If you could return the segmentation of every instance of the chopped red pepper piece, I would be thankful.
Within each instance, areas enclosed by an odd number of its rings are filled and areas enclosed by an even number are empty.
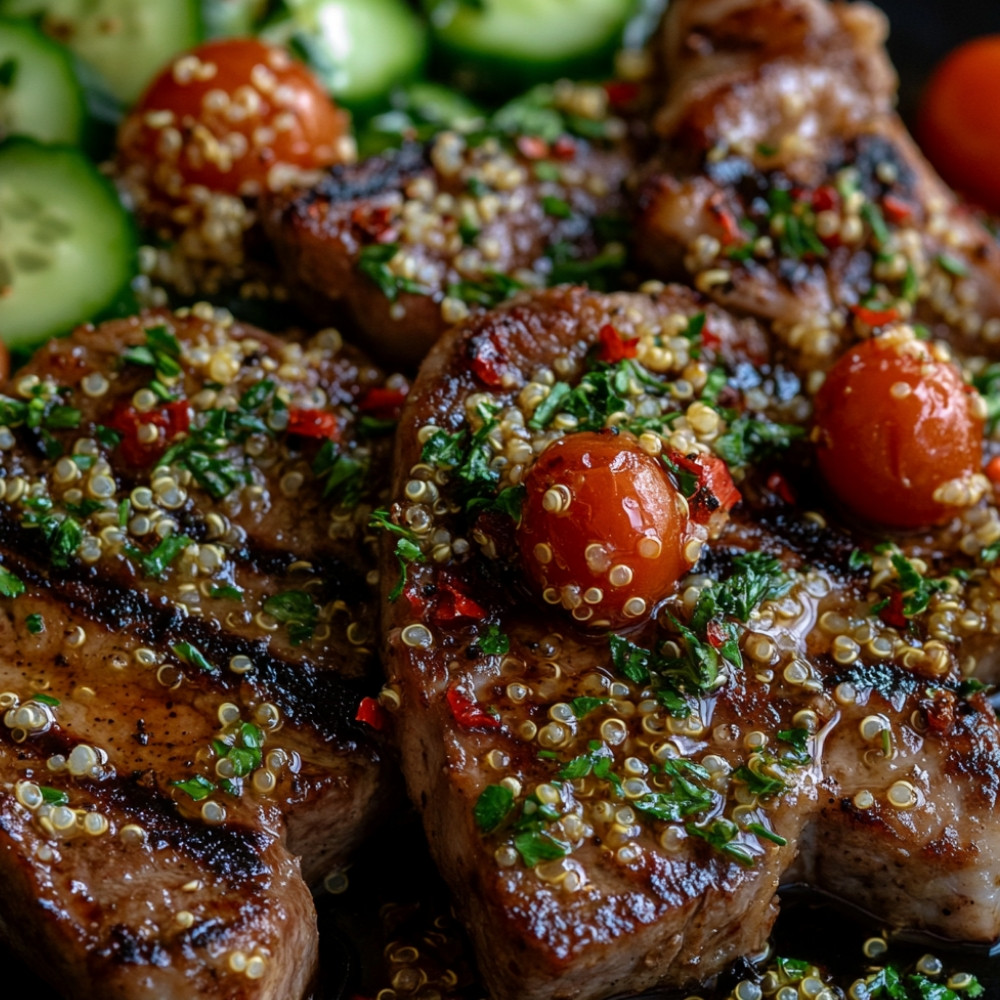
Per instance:
[[[576,144],[572,138],[568,136],[560,136],[552,145],[551,150],[552,154],[556,159],[564,161],[571,160],[575,157],[577,150]]]
[[[355,719],[366,724],[379,731],[383,730],[386,722],[386,713],[375,697],[366,696],[360,701]]]
[[[598,335],[600,346],[596,355],[601,362],[616,363],[622,360],[636,357],[638,343],[637,339],[625,340],[614,326],[610,324],[606,324],[600,328]]]
[[[336,415],[331,412],[315,409],[293,408],[289,410],[287,430],[289,434],[295,434],[307,437],[334,440],[339,439],[339,429]]]
[[[734,214],[724,203],[724,196],[719,192],[715,192],[708,201],[708,207],[722,227],[723,233],[721,242],[725,245],[746,241],[743,233]]]
[[[903,610],[903,594],[898,590],[893,590],[888,599],[888,603],[878,611],[879,619],[889,626],[897,628],[906,628],[907,620]]]
[[[882,202],[884,214],[887,220],[896,224],[905,223],[911,219],[913,215],[913,206],[902,199],[890,194],[886,194]]]
[[[456,722],[467,728],[487,728],[494,729],[501,728],[501,722],[496,716],[489,714],[481,709],[477,702],[456,688],[452,687],[447,690],[446,697],[449,707]]]
[[[129,464],[139,467],[145,467],[158,460],[174,440],[188,431],[191,417],[190,405],[187,400],[174,400],[154,410],[138,411],[129,399],[119,399],[108,422],[108,426],[123,435],[119,447],[123,457]],[[158,428],[155,437],[141,428]],[[144,440],[147,435],[153,439]]]
[[[919,704],[924,714],[929,730],[938,734],[948,733],[953,729],[956,717],[956,701],[954,693],[942,689],[933,692],[930,697],[921,700]]]
[[[698,488],[694,494],[688,498],[691,519],[698,523],[707,523],[717,510],[726,513],[742,498],[733,481],[726,463],[716,455],[704,454],[685,456],[678,453],[671,453],[669,457],[678,467],[696,476],[698,483]]]
[[[711,619],[706,626],[706,637],[709,643],[713,648],[718,649],[724,645],[728,638],[726,632],[721,623]]]
[[[484,336],[473,342],[471,366],[474,373],[484,384],[490,387],[500,387],[503,382],[503,370],[502,366],[505,359],[501,349],[495,342],[493,338],[488,336]]]
[[[701,343],[703,347],[713,350],[718,349],[722,343],[722,338],[712,331],[707,324],[702,328],[701,335]]]
[[[783,501],[788,504],[794,504],[796,499],[795,494],[784,475],[776,471],[770,474],[767,479],[766,484],[768,490],[776,495]]]
[[[382,387],[371,387],[366,391],[357,404],[358,412],[372,414],[389,418],[398,416],[400,408],[406,399],[406,393],[399,390],[394,390]]]
[[[392,223],[394,210],[386,206],[358,206],[352,211],[351,218],[352,224],[379,243],[391,243],[397,238],[398,234]]]
[[[461,590],[456,580],[450,575],[443,573],[435,587],[423,587],[418,591],[414,586],[407,587],[404,593],[413,614],[423,620],[435,623],[452,622],[460,620],[481,621],[487,614],[480,604]]]
[[[823,185],[814,191],[812,197],[812,206],[815,212],[819,212],[832,210],[838,206],[839,202],[839,195],[835,188],[828,185]]]
[[[874,309],[859,305],[855,305],[850,307],[853,314],[861,321],[870,326],[880,326],[899,320],[898,310],[893,307],[881,309]]]
[[[640,89],[638,83],[627,81],[613,80],[605,83],[604,87],[611,108],[618,109],[631,105],[639,97]]]
[[[528,159],[535,160],[547,158],[549,154],[549,146],[542,138],[535,136],[520,136],[516,141],[517,148],[522,155]]]

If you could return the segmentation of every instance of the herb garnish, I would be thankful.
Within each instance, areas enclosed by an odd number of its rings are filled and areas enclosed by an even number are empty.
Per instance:
[[[791,424],[784,424],[748,416],[738,416],[731,420],[727,429],[714,443],[714,451],[733,468],[743,467],[786,450],[805,435],[805,429]]]
[[[291,645],[297,646],[313,637],[317,620],[317,608],[309,594],[300,590],[289,590],[278,594],[272,595],[265,599],[262,605],[263,611],[285,625]]]
[[[427,287],[413,280],[399,276],[388,265],[401,249],[398,243],[390,244],[372,244],[361,249],[358,260],[358,270],[374,282],[389,301],[395,301],[401,292],[422,295],[429,294]]]
[[[153,549],[146,553],[130,545],[124,548],[125,554],[138,563],[147,577],[158,579],[162,579],[167,569],[177,557],[193,541],[189,536],[177,534],[171,534],[159,541]]]
[[[26,616],[25,623],[29,633],[33,635],[37,635],[44,631],[44,621],[42,615],[37,613],[33,613]]]
[[[195,802],[201,801],[210,795],[216,790],[216,786],[212,782],[200,775],[196,775],[188,779],[181,781],[173,781],[171,784],[187,794]]]
[[[25,592],[26,588],[22,580],[5,568],[0,567],[0,597],[11,598],[16,598]]]
[[[171,650],[181,661],[190,665],[195,666],[206,672],[213,673],[215,669],[202,652],[194,645],[186,641],[182,641],[171,645]]]
[[[484,655],[502,655],[509,652],[510,644],[509,637],[503,633],[498,625],[490,624],[483,635],[477,637],[476,644]]]
[[[261,730],[251,723],[242,723],[233,735],[222,740],[216,739],[212,741],[213,748],[218,756],[229,761],[232,765],[234,778],[246,777],[262,764],[262,749],[264,738]]]
[[[424,555],[419,546],[416,534],[411,530],[396,524],[391,520],[388,511],[383,508],[373,511],[368,527],[389,532],[398,536],[394,550],[400,569],[400,576],[398,582],[389,595],[389,601],[395,601],[400,596],[406,583],[409,564],[416,562],[424,562]]]
[[[491,308],[510,298],[518,291],[525,287],[523,283],[509,276],[499,272],[487,272],[478,280],[468,279],[449,285],[446,292],[449,297],[458,299],[466,303]]]
[[[160,378],[169,380],[181,375],[181,367],[179,362],[181,351],[178,340],[164,325],[146,329],[146,344],[126,348],[122,356],[124,361],[135,364],[152,367]]]

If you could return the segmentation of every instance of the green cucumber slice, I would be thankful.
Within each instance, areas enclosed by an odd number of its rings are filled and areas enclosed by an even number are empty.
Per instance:
[[[104,78],[115,97],[129,105],[135,102],[156,73],[175,55],[198,44],[203,36],[200,6],[197,0],[0,0],[0,15],[36,17],[45,33],[65,44],[75,54],[92,65]]]
[[[70,55],[38,30],[30,21],[0,18],[0,140],[9,135],[28,136],[44,142],[79,143],[82,137],[85,115],[82,90],[75,77]]]
[[[74,147],[43,145],[29,139],[14,138],[0,145],[0,337],[9,347],[26,349],[92,318],[114,303],[134,276],[137,243],[132,220],[122,206],[113,185]]]
[[[286,45],[307,62],[336,100],[361,117],[387,106],[390,92],[420,75],[427,55],[427,29],[404,0],[283,0],[280,11],[264,29],[261,36],[267,41]]]
[[[613,54],[621,44],[624,28],[639,6],[636,0],[429,0],[421,0],[430,21],[434,42],[444,62],[450,65],[454,78],[464,89],[491,94],[512,93],[535,84],[563,77],[578,78],[609,76],[613,69]]]

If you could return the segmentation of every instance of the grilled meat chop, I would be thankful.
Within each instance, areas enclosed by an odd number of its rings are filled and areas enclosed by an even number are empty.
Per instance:
[[[445,131],[426,145],[408,143],[400,150],[329,170],[318,184],[303,190],[293,189],[271,197],[262,209],[262,219],[291,293],[321,322],[348,323],[373,351],[398,363],[417,363],[441,333],[464,315],[508,298],[521,284],[537,285],[586,273],[599,279],[602,269],[620,263],[622,249],[602,227],[602,220],[620,215],[624,205],[620,187],[629,165],[620,142],[591,142],[565,135],[551,143],[533,133],[512,142],[499,133],[484,139]],[[589,121],[591,131],[617,136],[621,121],[607,116],[603,90],[579,87],[601,117]]]
[[[689,281],[727,308],[768,319],[804,369],[824,368],[853,340],[898,319],[915,322],[969,354],[994,347],[1000,335],[1000,248],[992,235],[937,177],[911,139],[894,110],[896,80],[882,45],[887,28],[883,14],[865,3],[828,3],[817,0],[682,0],[669,4],[657,50],[663,101],[653,127],[660,144],[656,157],[641,169],[634,246],[644,268],[666,279]]]
[[[81,330],[49,345],[4,388],[2,441],[0,672],[0,854],[5,891],[0,896],[0,932],[68,997],[302,997],[316,971],[316,919],[308,886],[342,861],[389,805],[395,784],[378,731],[355,718],[363,697],[377,692],[364,524],[382,487],[388,438],[359,433],[359,406],[377,432],[406,392],[328,334],[307,342],[286,342],[198,306],[193,312],[157,312]]]
[[[965,550],[984,509],[969,510],[959,531],[899,541],[910,557],[947,558],[968,571],[967,590],[935,594],[898,629],[870,610],[898,584],[891,546],[860,562],[852,554],[885,539],[840,527],[807,485],[815,480],[789,429],[809,423],[810,401],[756,323],[732,318],[690,290],[669,287],[655,297],[560,289],[521,298],[452,330],[430,353],[408,399],[398,438],[392,518],[382,562],[386,667],[400,706],[395,719],[407,785],[423,816],[433,854],[454,894],[494,998],[590,998],[707,980],[734,958],[754,953],[768,938],[780,883],[805,881],[866,909],[885,923],[963,940],[993,942],[1000,931],[995,810],[1000,774],[1000,729],[987,701],[963,685],[955,648],[937,639],[947,606],[960,614],[993,574]],[[630,628],[589,627],[608,592],[533,590],[525,559],[558,560],[550,545],[519,555],[517,517],[531,501],[519,492],[527,473],[552,442],[615,426],[624,450],[667,456],[697,524],[701,558],[683,582]],[[563,510],[573,531],[614,518],[619,487],[610,488],[606,511],[550,487],[546,510]],[[733,458],[741,417],[786,429],[786,446]],[[719,478],[699,478],[713,456],[727,455],[744,498],[726,519]],[[597,573],[604,543],[580,538]],[[787,493],[802,488],[796,507]]]

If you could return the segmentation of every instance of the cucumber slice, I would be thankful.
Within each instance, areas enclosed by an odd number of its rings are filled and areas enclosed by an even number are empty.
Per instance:
[[[17,137],[0,146],[0,337],[10,347],[27,348],[92,318],[115,302],[135,273],[136,239],[132,220],[119,201],[115,189],[79,151],[67,146],[50,146]]]
[[[0,18],[0,140],[9,135],[29,136],[44,142],[79,143],[82,137],[85,115],[82,90],[75,77],[71,57],[65,50],[46,37],[29,21]]]
[[[426,27],[403,0],[284,0],[283,11],[270,22],[261,34],[265,40],[286,45],[306,61],[338,102],[362,117],[387,106],[390,91],[420,75],[427,55]]]
[[[421,0],[428,15],[436,47],[445,63],[449,64],[456,82],[464,89],[493,95],[512,93],[543,81],[552,81],[560,77],[578,78],[611,76],[614,53],[621,43],[624,28],[638,7],[637,0],[429,0]]]
[[[198,44],[203,35],[199,0],[0,0],[0,15],[37,17],[43,31],[63,43],[73,52],[100,72],[117,98],[128,105],[134,103],[155,74],[176,54]]]

